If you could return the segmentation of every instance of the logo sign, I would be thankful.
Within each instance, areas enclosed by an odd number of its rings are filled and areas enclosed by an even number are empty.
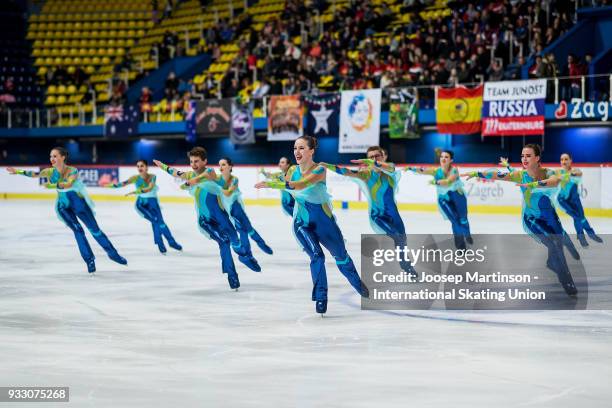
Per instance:
[[[586,102],[578,101],[576,103],[568,104],[564,101],[561,101],[558,105],[554,113],[555,119],[560,120],[590,120],[592,119],[604,121],[610,121],[610,114],[612,111],[612,102],[608,101],[593,102],[589,101]]]
[[[380,115],[381,93],[381,89],[368,89],[370,90],[348,91],[343,91],[341,97],[340,134],[339,153],[360,153],[365,152],[369,146],[378,145],[380,138]]]
[[[519,81],[487,82],[484,89],[483,100],[483,135],[491,136],[540,135],[544,134],[544,119],[546,88],[546,80],[525,80]]]
[[[231,129],[230,136],[231,142],[238,145],[245,144],[251,144],[255,143],[255,139],[251,104],[241,104],[236,101],[232,103]]]

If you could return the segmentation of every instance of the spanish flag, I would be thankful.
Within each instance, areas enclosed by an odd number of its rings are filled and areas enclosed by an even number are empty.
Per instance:
[[[462,86],[452,89],[438,88],[437,105],[436,116],[438,133],[460,134],[468,134],[479,133],[481,129],[481,125],[484,85],[480,85],[472,90]]]

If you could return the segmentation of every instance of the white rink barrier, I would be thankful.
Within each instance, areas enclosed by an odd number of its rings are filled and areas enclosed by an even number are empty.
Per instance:
[[[470,207],[486,208],[490,207],[493,212],[505,212],[503,207],[508,207],[508,212],[514,212],[521,204],[520,190],[514,183],[495,181],[472,180],[464,181]],[[583,181],[580,188],[583,205],[594,215],[612,215],[612,200],[612,168],[606,165],[582,167],[575,166],[583,171]],[[82,179],[87,179],[89,195],[98,200],[120,200],[127,193],[134,190],[134,186],[117,189],[102,188],[100,185],[110,180],[108,172],[117,171],[119,180],[124,180],[137,173],[135,166],[78,166]],[[401,209],[435,209],[436,191],[434,186],[430,184],[431,177],[402,172],[397,199]],[[6,171],[6,167],[0,167],[0,195],[4,198],[52,198],[55,193],[42,187],[39,180],[10,174]],[[259,170],[263,167],[257,166],[234,166],[233,173],[240,181],[240,187],[244,199],[250,203],[268,204],[278,202],[280,193],[276,190],[266,189],[258,190],[253,187],[256,183],[264,179]],[[353,207],[363,208],[366,201],[355,182],[332,172],[328,172],[328,189],[334,201],[349,202]],[[165,201],[190,201],[189,193],[179,188],[181,182],[151,165],[150,172],[156,174],[160,198]],[[459,166],[460,172],[465,172],[495,167],[477,166]],[[267,171],[278,171],[276,166],[263,166]],[[22,167],[22,169],[38,171],[39,167]],[[185,166],[176,166],[181,170],[186,171],[191,170]],[[124,198],[130,200],[134,198]]]

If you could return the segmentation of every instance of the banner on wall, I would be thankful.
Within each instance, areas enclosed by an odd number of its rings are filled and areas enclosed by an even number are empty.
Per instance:
[[[280,96],[271,96],[268,108],[268,132],[267,141],[292,141],[303,135],[303,109],[300,95],[284,95]]]
[[[536,80],[489,82],[485,83],[483,99],[483,128],[482,135],[487,136],[505,136],[540,135],[544,134],[545,116],[546,79]]]
[[[253,103],[243,104],[236,100],[232,101],[231,115],[230,138],[231,143],[235,145],[240,145],[255,144],[255,138],[253,114]]]
[[[380,129],[381,89],[371,89],[367,90],[344,91],[341,93],[340,128],[339,153],[365,153],[368,147],[375,145],[379,145],[380,139]]]
[[[104,121],[104,136],[109,137],[129,137],[138,135],[139,112],[135,106],[117,106],[109,105],[105,108]]]
[[[196,132],[199,136],[206,137],[228,136],[230,130],[231,108],[231,99],[227,98],[225,99],[209,99],[202,101],[196,103],[195,121],[196,123]]]
[[[483,100],[483,86],[481,85],[471,89],[461,86],[454,88],[438,88],[436,116],[437,128],[439,133],[458,134],[468,134],[479,133],[481,129],[482,110]]]
[[[404,138],[416,139],[420,137],[418,125],[418,110],[416,94],[406,89],[391,89],[389,92],[389,137],[393,139]]]
[[[556,107],[554,114],[555,120],[574,120],[578,121],[583,120],[599,120],[603,122],[611,121],[612,117],[612,101],[605,101],[595,102],[589,101],[585,102],[579,101],[569,104],[562,100]]]
[[[314,96],[305,96],[304,101],[307,111],[306,134],[317,137],[334,136],[339,136],[339,123],[340,101],[341,97],[339,93],[326,93]]]

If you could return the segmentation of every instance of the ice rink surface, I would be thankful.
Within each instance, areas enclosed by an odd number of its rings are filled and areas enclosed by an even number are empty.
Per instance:
[[[130,202],[98,202],[96,210],[99,223],[129,264],[123,267],[112,262],[88,235],[97,258],[98,273],[89,277],[70,230],[56,218],[51,201],[0,201],[0,386],[70,386],[70,404],[43,405],[82,407],[562,407],[609,407],[612,400],[612,311],[503,312],[361,311],[358,297],[327,256],[330,304],[324,319],[315,313],[310,297],[311,283],[307,256],[300,251],[290,231],[290,219],[281,213],[280,207],[247,207],[253,224],[274,250],[273,257],[253,248],[264,272],[254,273],[237,263],[242,286],[238,292],[230,291],[220,266],[217,246],[198,232],[192,204],[163,204],[164,218],[185,251],[162,256],[154,245],[150,225],[138,216]],[[335,211],[354,261],[359,264],[360,233],[371,233],[365,210]],[[518,215],[469,215],[473,233],[523,233]],[[451,225],[437,213],[403,212],[408,233],[449,233]],[[599,234],[612,233],[612,218],[590,218]],[[567,230],[573,232],[570,218],[562,218]],[[17,403],[16,407],[37,406],[41,404]]]

